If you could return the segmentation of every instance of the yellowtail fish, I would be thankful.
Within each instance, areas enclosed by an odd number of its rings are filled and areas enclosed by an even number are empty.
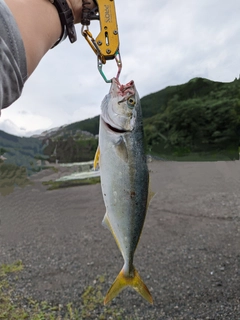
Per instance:
[[[124,265],[122,269],[106,295],[104,302],[105,305],[114,298],[127,286],[131,286],[152,305],[153,301],[151,294],[139,275],[133,264],[133,258],[143,227],[148,205],[150,201],[149,190],[149,175],[143,143],[143,129],[140,99],[133,81],[121,86],[116,78],[113,78],[109,94],[106,95],[102,103],[101,108],[99,136],[99,147],[95,156],[94,167],[99,164],[100,168],[101,184],[104,202],[106,207],[106,213],[103,220],[103,225],[107,227],[111,232],[121,252],[124,259]]]

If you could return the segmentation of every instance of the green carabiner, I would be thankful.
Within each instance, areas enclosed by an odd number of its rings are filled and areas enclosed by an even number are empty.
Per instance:
[[[102,77],[106,83],[111,83],[112,81],[113,80],[108,80],[103,72],[102,67],[102,62],[97,55],[97,59],[98,69]]]
[[[121,57],[119,51],[117,51],[115,55],[115,58],[118,68],[117,76],[115,77],[118,81],[121,72],[122,66]],[[108,80],[105,75],[102,69],[102,62],[98,54],[97,59],[97,61],[98,69],[102,77],[106,83],[111,83],[112,81],[112,79]]]

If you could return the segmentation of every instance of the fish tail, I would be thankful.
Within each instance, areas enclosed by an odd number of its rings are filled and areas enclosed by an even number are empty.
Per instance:
[[[107,293],[107,294],[104,301],[104,306],[108,303],[120,293],[126,286],[130,286],[134,288],[141,296],[151,304],[153,304],[153,299],[147,287],[144,283],[136,269],[133,266],[133,275],[131,276],[129,275],[125,276],[123,268],[120,272],[112,285]]]

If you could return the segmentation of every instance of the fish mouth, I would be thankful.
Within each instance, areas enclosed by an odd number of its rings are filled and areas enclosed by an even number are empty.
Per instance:
[[[112,131],[116,133],[123,134],[129,132],[129,131],[123,129],[119,129],[110,125],[110,124],[105,121],[104,122],[104,118],[103,120],[104,124],[106,125],[109,130],[110,128],[110,131]]]
[[[135,94],[135,85],[133,80],[132,80],[125,85],[120,84],[119,80],[115,78],[112,79],[112,84],[110,90],[110,91],[113,96],[121,98],[121,101],[117,102],[120,103],[126,100],[131,96]]]

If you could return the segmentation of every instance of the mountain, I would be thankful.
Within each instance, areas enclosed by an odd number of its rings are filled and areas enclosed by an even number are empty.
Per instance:
[[[227,83],[216,82],[201,78],[194,78],[187,83],[182,85],[169,87],[154,94],[146,96],[142,100],[142,104],[145,134],[147,141],[148,148],[157,152],[173,152],[181,154],[193,152],[218,152],[225,153],[231,159],[238,159],[238,149],[240,138],[240,80],[236,78],[233,82]]]
[[[185,155],[194,153],[202,154],[215,153],[215,159],[238,159],[238,151],[240,132],[240,80],[236,79],[232,82],[226,83],[216,82],[202,78],[195,78],[184,84],[168,87],[155,93],[149,94],[141,99],[146,145],[147,152],[170,158],[172,157],[184,159]],[[99,128],[99,116],[49,130],[29,138],[20,138],[0,131],[0,156],[4,155],[7,162],[26,167],[29,172],[38,169],[38,160],[48,159],[51,163],[57,160],[61,162],[71,162],[92,160],[98,143],[96,138]]]
[[[239,156],[238,149],[240,137],[240,80],[238,79],[228,83],[217,82],[202,78],[195,78],[184,84],[174,86],[170,86],[164,89],[146,96],[141,99],[142,110],[147,152],[160,155],[173,155],[182,157],[187,154],[196,153],[205,155],[211,153],[215,153],[215,159],[238,159]],[[86,130],[94,134],[98,133],[99,117],[95,117],[84,121],[73,124],[71,128],[77,128]]]
[[[95,137],[93,136],[97,134],[98,134],[98,130],[96,130],[91,125],[90,131],[85,131],[84,129],[85,125],[84,125],[87,120],[83,120],[83,121],[78,122],[67,125],[65,125],[47,130],[38,135],[33,135],[32,138],[36,138],[43,141],[49,138],[49,139],[56,140],[60,138],[66,139],[70,137],[74,137],[76,139],[86,139]],[[94,119],[98,117],[96,117],[92,119],[91,123],[94,123]]]
[[[96,116],[96,117],[73,123],[71,124],[66,126],[66,130],[71,130],[74,132],[78,131],[76,130],[80,130],[83,132],[88,132],[93,134],[94,135],[98,135],[99,131],[99,116]]]
[[[32,138],[18,137],[4,132],[0,130],[0,156],[5,156],[3,157],[7,159],[3,161],[10,164],[14,164],[18,166],[22,166],[26,168],[29,172],[34,170],[38,167],[37,162],[37,156],[43,155],[42,143],[38,139]]]
[[[0,130],[0,163],[3,162],[7,164],[12,164],[25,167],[27,169],[28,175],[40,169],[42,161],[46,160],[50,162],[56,162],[56,160],[62,163],[88,161],[93,159],[98,144],[97,140],[93,134],[79,129],[73,129],[71,124],[68,126],[63,126],[46,131],[39,135],[35,135],[29,138],[23,137],[18,137],[4,132]]]

